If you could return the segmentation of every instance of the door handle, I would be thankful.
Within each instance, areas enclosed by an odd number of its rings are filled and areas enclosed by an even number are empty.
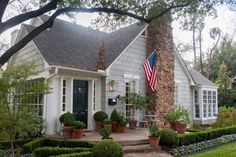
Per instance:
[[[87,109],[83,110],[87,112],[88,110]]]

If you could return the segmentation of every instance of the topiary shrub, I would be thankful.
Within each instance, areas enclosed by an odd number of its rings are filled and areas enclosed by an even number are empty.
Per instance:
[[[69,112],[62,114],[59,119],[59,121],[65,125],[65,123],[68,124],[66,123],[72,124],[72,123],[75,119],[73,114]]]
[[[93,151],[94,157],[122,157],[123,155],[123,153],[122,146],[118,143],[112,140],[104,140],[98,143],[94,146]]]
[[[169,147],[173,146],[177,146],[179,142],[178,134],[173,131],[174,130],[168,129],[165,129],[161,130],[161,132],[160,145],[163,145]]]
[[[92,152],[82,152],[80,153],[79,153],[65,154],[53,156],[49,156],[52,157],[93,157],[93,156]]]
[[[120,118],[118,113],[116,109],[114,109],[111,114],[110,120],[111,119],[113,121],[119,121]]]
[[[108,117],[107,113],[106,113],[102,111],[99,111],[94,114],[94,118],[95,122],[103,122],[104,119],[108,118]]]
[[[103,128],[100,130],[100,134],[102,137],[102,139],[109,139],[111,134],[111,129],[107,128]]]

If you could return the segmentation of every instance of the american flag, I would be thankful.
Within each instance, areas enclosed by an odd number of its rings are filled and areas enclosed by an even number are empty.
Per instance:
[[[157,75],[156,77],[157,73],[156,60],[155,50],[154,52],[152,52],[148,58],[143,65],[143,66],[146,76],[148,84],[152,91],[155,92],[157,89]]]

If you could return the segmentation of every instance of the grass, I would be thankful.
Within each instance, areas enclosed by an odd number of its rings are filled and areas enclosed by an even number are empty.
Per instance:
[[[233,143],[227,144],[226,144],[211,150],[206,152],[190,156],[193,157],[236,157],[236,142]]]

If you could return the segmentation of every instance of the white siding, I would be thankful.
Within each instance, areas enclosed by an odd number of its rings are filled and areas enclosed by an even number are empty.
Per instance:
[[[191,116],[192,114],[193,109],[192,104],[192,91],[190,87],[190,81],[188,76],[186,72],[180,63],[180,62],[179,58],[175,55],[175,60],[174,77],[176,84],[177,82],[178,88],[178,103],[181,104],[186,107],[191,111]]]
[[[105,101],[103,98],[102,102],[103,106],[102,107],[109,115],[115,107],[117,110],[124,111],[125,109],[125,105],[118,101],[118,104],[114,106],[109,106],[108,103],[108,98],[114,98],[119,95],[124,96],[125,94],[125,81],[124,74],[127,74],[133,76],[139,76],[137,88],[138,86],[138,91],[142,93],[143,94],[145,94],[146,89],[145,80],[145,75],[142,66],[146,59],[146,38],[139,36],[136,40],[111,67],[109,72],[109,76],[101,83],[106,87],[102,90],[106,90],[105,95]],[[118,87],[117,91],[113,92],[109,92],[107,88],[108,87],[108,83],[113,80],[118,83]]]

